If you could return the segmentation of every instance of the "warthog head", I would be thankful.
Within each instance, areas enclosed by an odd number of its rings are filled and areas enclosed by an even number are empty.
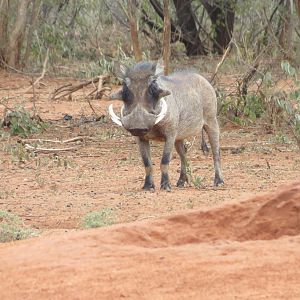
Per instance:
[[[130,68],[120,65],[120,76],[123,80],[123,85],[122,89],[111,96],[110,99],[121,99],[124,103],[122,107],[120,117],[116,115],[111,104],[109,108],[109,112],[112,119],[118,125],[122,126],[134,136],[143,136],[152,129],[154,125],[161,121],[165,117],[168,108],[164,97],[170,94],[170,92],[160,87],[157,81],[158,76],[162,73],[163,69],[160,63],[152,62],[141,62]]]

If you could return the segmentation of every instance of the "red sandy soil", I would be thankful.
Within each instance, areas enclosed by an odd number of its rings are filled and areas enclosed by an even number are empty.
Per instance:
[[[262,126],[254,123],[249,127],[226,125],[221,128],[222,163],[225,185],[217,190],[212,187],[213,169],[211,153],[207,158],[199,150],[199,139],[189,141],[194,143],[188,154],[194,177],[201,178],[201,184],[179,189],[173,186],[179,175],[179,160],[175,152],[169,169],[173,189],[170,194],[157,189],[154,193],[142,191],[144,171],[134,139],[111,122],[79,123],[81,116],[92,117],[92,110],[84,98],[93,88],[86,88],[74,94],[71,99],[49,100],[49,94],[57,87],[77,80],[62,78],[43,78],[43,85],[35,87],[35,100],[31,90],[27,91],[31,78],[22,75],[0,72],[0,99],[9,107],[20,104],[30,110],[35,106],[39,115],[50,124],[46,131],[29,137],[44,140],[40,142],[13,137],[0,138],[0,210],[6,210],[21,216],[26,225],[39,229],[42,234],[40,238],[0,245],[0,299],[116,299],[120,298],[139,299],[300,299],[300,207],[300,184],[289,185],[284,191],[262,196],[254,196],[264,191],[274,191],[278,186],[300,178],[300,161],[299,152],[291,136],[285,134],[271,133]],[[114,223],[138,222],[96,230],[77,231],[81,226],[83,216],[90,212],[109,208],[113,211]],[[75,146],[77,151],[33,155],[25,150],[24,143],[48,148]],[[153,143],[152,154],[155,167],[154,182],[159,185],[159,166],[163,145]],[[107,115],[108,100],[94,100],[90,102],[98,115]],[[87,138],[83,141],[65,145],[45,142],[45,140],[65,140],[80,136]],[[241,202],[233,201],[242,197],[249,197],[250,193],[254,198]],[[64,114],[73,115],[73,121],[63,121]],[[114,102],[117,112],[120,108],[120,102]],[[0,106],[1,115],[5,107]]]
[[[206,210],[197,210],[169,216],[150,221],[144,221],[98,229],[74,232],[56,236],[44,236],[14,243],[0,245],[0,299],[171,299],[300,299],[300,181],[283,188],[276,192],[253,197],[243,201],[231,201]]]
[[[86,88],[75,93],[71,99],[63,98],[56,101],[49,100],[49,95],[56,87],[71,83],[79,83],[78,79],[45,77],[42,84],[35,88],[35,106],[38,114],[50,125],[44,132],[30,136],[31,139],[52,140],[67,140],[78,136],[87,137],[84,141],[67,144],[40,142],[13,137],[0,138],[0,210],[10,211],[20,216],[26,224],[44,232],[76,230],[81,227],[82,219],[87,213],[109,208],[113,211],[114,223],[121,223],[151,219],[189,209],[200,209],[243,197],[267,191],[274,191],[278,186],[300,178],[300,159],[299,152],[292,136],[275,132],[271,133],[260,124],[253,123],[251,127],[234,126],[231,124],[221,127],[221,147],[222,165],[225,185],[215,190],[212,186],[214,173],[211,153],[205,157],[199,148],[199,139],[189,141],[194,144],[188,152],[188,157],[194,177],[201,180],[198,186],[192,184],[183,189],[176,188],[175,184],[179,176],[180,164],[178,156],[174,151],[170,169],[170,177],[173,188],[171,194],[156,189],[154,193],[142,191],[144,176],[144,170],[134,138],[107,118],[107,122],[79,123],[81,116],[92,117],[93,113],[84,96],[89,94],[94,87]],[[0,100],[12,109],[18,103],[31,111],[34,106],[32,91],[29,87],[31,78],[21,75],[0,71]],[[25,143],[46,148],[78,147],[76,151],[32,155],[23,148]],[[154,182],[159,188],[160,176],[159,168],[162,152],[162,144],[154,142],[151,149],[154,165]],[[98,115],[107,115],[108,101],[104,99],[90,101]],[[73,115],[73,121],[63,121],[64,114]],[[117,113],[122,105],[118,100],[113,102]],[[0,115],[5,107],[0,105]],[[287,141],[281,142],[283,136]]]

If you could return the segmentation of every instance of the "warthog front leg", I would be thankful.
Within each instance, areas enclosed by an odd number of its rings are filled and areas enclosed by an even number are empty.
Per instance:
[[[174,146],[175,138],[171,137],[168,137],[165,142],[163,154],[160,167],[161,169],[161,189],[164,190],[171,191],[171,186],[169,180],[169,173],[168,175],[169,165],[170,161],[172,152]]]
[[[184,187],[185,182],[188,182],[187,171],[187,164],[186,153],[186,149],[182,140],[178,141],[175,141],[175,146],[176,150],[180,157],[181,163],[181,168],[180,175],[179,179],[177,183],[177,187]]]
[[[144,140],[140,138],[137,138],[137,140],[139,147],[140,153],[144,164],[146,176],[145,175],[145,180],[144,184],[143,189],[148,190],[154,189],[155,187],[153,181],[153,169],[151,160],[150,149],[150,145],[149,141]]]
[[[219,136],[219,128],[218,123],[216,118],[213,118],[204,128],[208,135],[210,144],[212,149],[213,159],[215,171],[214,186],[216,186],[220,185],[224,183],[222,174],[221,169],[220,155]]]

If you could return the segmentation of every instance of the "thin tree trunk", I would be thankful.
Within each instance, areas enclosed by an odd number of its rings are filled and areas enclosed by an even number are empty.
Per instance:
[[[178,18],[178,23],[181,29],[182,34],[186,38],[183,40],[188,56],[201,55],[206,55],[207,53],[203,46],[199,36],[191,5],[191,0],[173,0],[175,6],[177,18]]]
[[[30,0],[23,0],[18,2],[17,17],[16,22],[14,26],[14,28],[9,38],[7,50],[6,55],[6,60],[9,66],[16,67],[19,65],[20,61],[20,57],[22,44],[23,42],[24,34],[26,27],[27,14],[28,6],[30,2]]]
[[[300,23],[300,0],[295,0],[296,8],[298,16],[299,21]]]
[[[8,20],[9,4],[9,0],[2,0],[0,3],[0,58],[3,59],[4,59],[5,55],[5,51],[7,43],[8,35],[8,30],[7,32],[8,24]],[[1,66],[1,61],[0,64]]]
[[[169,70],[170,48],[171,31],[171,27],[169,9],[169,0],[164,0],[164,23],[163,42],[163,50],[164,70],[164,74],[168,76]]]
[[[213,51],[219,54],[223,54],[224,51],[227,47],[232,37],[232,35],[234,24],[235,13],[234,9],[235,1],[231,0],[216,0],[212,2],[207,0],[202,0],[202,3],[206,10],[211,20],[212,24],[215,29],[215,34],[213,46]]]
[[[170,17],[171,29],[171,43],[173,43],[177,41],[181,41],[185,46],[187,50],[188,45],[192,45],[196,44],[194,38],[189,35],[184,34],[177,25],[172,19],[171,15]],[[144,10],[143,13],[143,19],[152,31],[152,29],[154,29],[160,32],[163,32],[163,28],[159,26],[153,21],[152,21]],[[153,8],[158,15],[162,20],[164,20],[164,16],[163,9],[158,1],[159,0],[149,0]]]
[[[135,0],[128,0],[128,11],[130,30],[132,43],[134,55],[137,62],[142,60],[142,53],[140,47],[138,36],[138,32],[136,16],[136,7],[134,1]]]
[[[291,15],[291,11],[290,0],[285,0],[283,6],[284,6],[284,10],[282,14],[281,29],[279,37],[279,43],[283,50],[289,52],[289,49],[291,49],[292,37],[292,28]]]
[[[25,66],[27,65],[33,38],[33,33],[36,27],[37,18],[39,14],[41,4],[41,0],[33,0],[32,12],[31,15],[30,26],[28,31],[26,48],[23,60],[23,66]]]

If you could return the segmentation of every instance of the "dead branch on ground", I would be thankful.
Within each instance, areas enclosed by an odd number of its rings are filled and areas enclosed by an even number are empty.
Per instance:
[[[57,140],[39,139],[22,139],[22,142],[39,142],[56,143],[63,144],[70,143],[78,141],[83,141],[88,139],[89,140],[95,140],[94,138],[86,136],[79,136],[70,139],[64,140]]]
[[[103,86],[104,83],[108,82],[109,76],[107,75],[101,75],[103,76],[98,76],[90,80],[81,83],[76,85],[72,85],[71,83],[61,86],[55,89],[49,96],[49,100],[57,100],[63,97],[69,96],[73,94],[75,92],[81,89],[90,85],[94,85],[98,82],[98,87],[94,88],[92,92],[89,93],[86,97],[86,99],[101,99],[103,95],[104,95],[106,91],[112,90],[108,87]]]
[[[63,128],[72,128],[79,127],[85,124],[90,123],[100,122],[104,120],[105,120],[106,116],[103,114],[99,115],[95,114],[97,115],[95,117],[87,118],[80,118],[79,120],[75,120],[75,122],[73,122],[69,125],[56,124],[55,122],[60,120],[52,120],[51,124],[56,127]]]
[[[38,139],[22,139],[21,142],[25,144],[24,145],[26,150],[31,151],[35,153],[55,153],[60,152],[77,150],[80,146],[81,145],[71,147],[63,148],[46,148],[37,146],[33,146],[27,143],[30,142],[35,142],[44,143],[42,142],[49,143],[64,144],[87,140],[87,139],[92,140],[96,140],[92,137],[86,136],[78,136],[65,140],[58,140]]]
[[[30,73],[19,70],[13,67],[8,64],[0,57],[0,62],[5,68],[9,69],[14,72],[18,74],[21,74],[27,76],[35,76],[39,74],[40,73]],[[6,88],[9,89],[19,89],[19,87],[17,88]],[[0,90],[4,90],[6,89],[2,89]]]
[[[27,144],[25,144],[25,148],[26,150],[31,151],[35,153],[54,153],[68,151],[73,151],[78,149],[78,147],[59,148],[47,148],[35,147],[31,145]]]

